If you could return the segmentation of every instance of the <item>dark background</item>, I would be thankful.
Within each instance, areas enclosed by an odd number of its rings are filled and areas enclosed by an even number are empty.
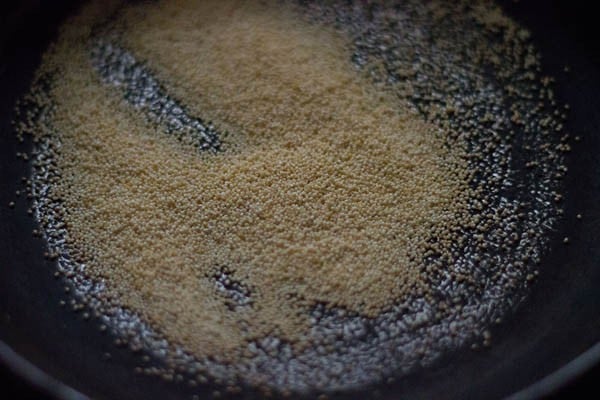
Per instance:
[[[593,63],[600,69],[600,31],[598,18],[594,10],[593,3],[579,0],[566,1],[562,0],[546,1],[545,4],[548,11],[558,16],[563,23],[562,27],[578,46],[586,52]],[[557,391],[548,398],[554,399],[565,398],[600,398],[600,363]],[[4,398],[25,399],[53,399],[23,380],[0,363],[0,397]],[[27,27],[13,27],[17,16],[26,15],[43,1],[6,2],[0,5],[0,31],[13,31],[17,28],[21,33],[27,35]],[[3,49],[10,47],[11,38],[0,34],[0,60],[4,57]],[[28,19],[28,23],[35,24],[36,19],[42,19],[46,16],[34,14]],[[56,12],[61,12],[58,6]],[[524,4],[528,0],[521,0]],[[52,32],[46,32],[50,36]],[[507,4],[512,2],[507,0]]]

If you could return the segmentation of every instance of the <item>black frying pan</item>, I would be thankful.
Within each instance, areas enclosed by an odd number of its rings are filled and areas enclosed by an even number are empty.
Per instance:
[[[501,398],[512,395],[517,399],[536,398],[553,391],[600,361],[600,220],[600,53],[593,30],[594,21],[583,6],[565,1],[525,0],[521,2],[506,1],[503,7],[532,31],[534,40],[542,53],[544,70],[557,78],[557,93],[560,99],[570,104],[572,110],[566,131],[583,137],[568,160],[569,173],[566,182],[565,218],[554,233],[552,249],[542,262],[540,275],[528,299],[507,321],[493,329],[494,341],[491,347],[479,351],[461,350],[447,356],[432,367],[415,373],[392,384],[365,388],[364,392],[340,395],[341,398]],[[87,396],[100,399],[171,399],[211,393],[213,388],[190,389],[183,386],[169,385],[158,379],[135,374],[134,367],[140,363],[140,356],[115,346],[111,337],[100,332],[97,321],[83,319],[81,315],[59,306],[59,301],[65,298],[64,284],[53,277],[53,264],[43,259],[44,243],[31,235],[37,224],[26,214],[27,200],[14,195],[21,177],[30,175],[30,165],[15,157],[16,151],[26,151],[32,143],[18,144],[10,124],[16,99],[27,89],[44,48],[53,36],[60,21],[74,6],[68,2],[38,2],[15,7],[0,19],[0,360],[17,373],[60,398],[75,399]],[[571,238],[569,246],[561,243],[564,236]],[[17,202],[14,211],[7,206],[12,200]],[[572,72],[566,74],[562,69],[568,64]],[[584,215],[581,222],[574,217],[577,213]]]

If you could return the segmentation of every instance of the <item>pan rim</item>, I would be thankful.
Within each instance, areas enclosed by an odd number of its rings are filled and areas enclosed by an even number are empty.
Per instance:
[[[0,363],[17,376],[21,378],[27,383],[44,392],[60,400],[88,400],[89,397],[80,392],[44,371],[21,355],[5,342],[0,339]]]
[[[563,387],[600,363],[600,340],[582,353],[549,374],[505,397],[505,400],[527,400],[538,399],[549,395]],[[5,342],[0,339],[0,363],[29,384],[60,400],[87,400],[91,398],[44,371],[21,355]]]
[[[570,382],[572,382],[584,373],[600,363],[600,342],[597,342],[579,355],[549,374],[520,390],[507,397],[506,400],[522,400],[537,399],[549,395],[563,387]]]

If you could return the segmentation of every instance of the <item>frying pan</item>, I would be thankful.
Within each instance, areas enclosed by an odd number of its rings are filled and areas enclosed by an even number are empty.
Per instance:
[[[598,48],[589,47],[595,38],[578,25],[586,26],[585,9],[571,2],[530,1],[501,3],[505,10],[532,31],[535,44],[542,53],[544,72],[557,77],[557,96],[572,107],[565,131],[583,137],[567,160],[569,171],[565,184],[565,217],[552,234],[550,250],[540,265],[540,274],[527,299],[505,322],[493,328],[493,345],[478,351],[460,349],[446,356],[434,365],[391,383],[365,388],[358,392],[334,394],[333,398],[449,398],[500,398],[529,399],[548,394],[600,361],[600,188],[600,60]],[[113,338],[98,329],[99,322],[59,306],[60,299],[65,299],[64,282],[53,277],[53,264],[43,258],[44,241],[31,235],[37,223],[27,215],[27,199],[15,196],[21,177],[30,175],[30,165],[15,157],[15,152],[29,150],[31,143],[18,143],[10,124],[16,100],[26,91],[44,48],[55,34],[59,22],[76,6],[71,2],[38,2],[29,3],[4,17],[0,29],[0,360],[17,373],[60,399],[98,398],[157,399],[191,398],[192,393],[202,398],[213,391],[214,387],[189,388],[135,373],[134,367],[140,364],[140,355],[114,345]],[[242,396],[249,399],[255,394],[247,387]],[[10,201],[16,201],[15,210],[8,207]],[[564,237],[571,238],[568,246],[562,243]],[[563,71],[566,64],[571,72]]]

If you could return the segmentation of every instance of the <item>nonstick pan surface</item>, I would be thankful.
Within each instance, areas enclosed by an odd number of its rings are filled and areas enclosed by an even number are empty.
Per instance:
[[[528,298],[513,315],[492,331],[494,339],[491,347],[476,351],[464,349],[448,355],[433,366],[390,384],[366,388],[361,392],[339,395],[343,398],[498,398],[513,395],[517,398],[536,398],[555,389],[600,360],[600,200],[600,59],[598,49],[590,45],[594,39],[578,25],[585,25],[584,8],[572,3],[531,0],[503,4],[507,11],[531,30],[535,43],[542,54],[545,72],[557,78],[557,96],[571,106],[571,113],[565,130],[582,138],[569,157],[565,196],[565,217],[553,234],[551,249],[542,262],[540,274]],[[61,398],[73,399],[85,396],[101,399],[176,399],[211,393],[214,388],[189,389],[135,373],[140,357],[123,348],[116,347],[110,335],[101,333],[95,320],[84,320],[80,315],[58,305],[65,298],[64,283],[53,277],[53,264],[43,258],[44,241],[31,235],[37,223],[26,214],[27,199],[15,196],[21,177],[30,175],[30,165],[15,157],[16,152],[29,150],[31,143],[18,144],[10,123],[16,100],[26,91],[44,48],[55,34],[58,24],[75,6],[68,2],[36,2],[20,13],[12,11],[0,27],[3,46],[0,50],[0,359],[16,372]],[[8,207],[10,201],[16,201],[15,210]],[[563,237],[570,237],[569,245],[563,244]],[[567,64],[571,72],[563,71]],[[252,397],[249,390],[243,396]]]

